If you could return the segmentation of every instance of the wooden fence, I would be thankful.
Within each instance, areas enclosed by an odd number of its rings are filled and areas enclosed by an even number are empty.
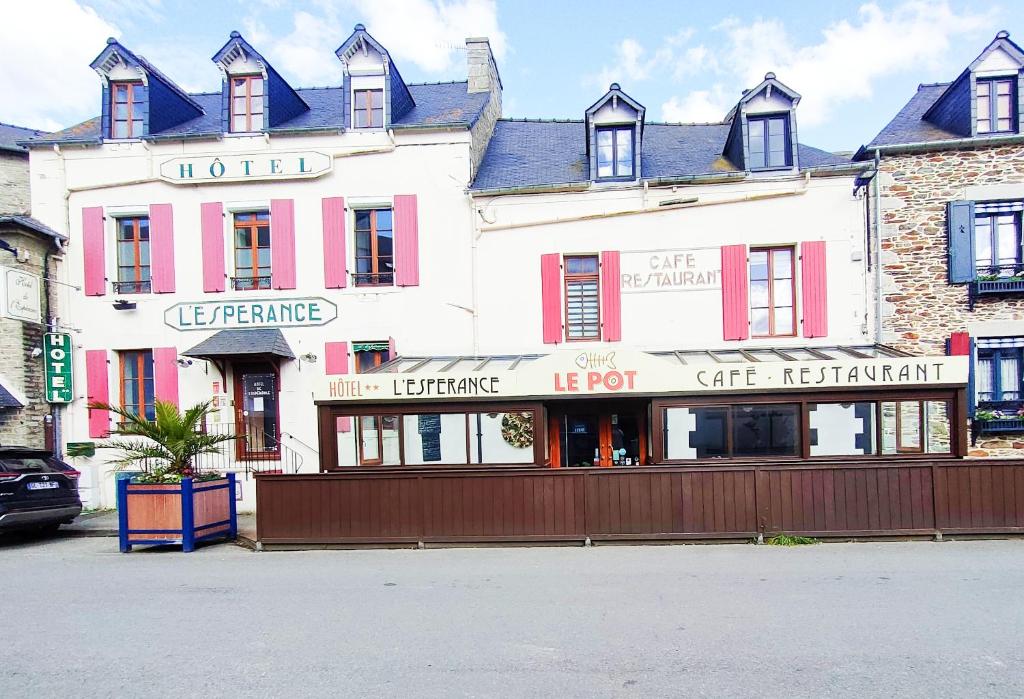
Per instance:
[[[655,466],[651,467],[566,469],[512,468],[411,470],[374,470],[311,474],[257,475],[257,536],[263,544],[386,544],[619,540],[734,539],[781,533],[820,536],[878,536],[1024,532],[1024,460],[971,460],[808,463],[771,463],[715,467]]]

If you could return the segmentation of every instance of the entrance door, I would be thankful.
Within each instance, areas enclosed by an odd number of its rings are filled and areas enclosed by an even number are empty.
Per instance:
[[[243,460],[280,459],[280,422],[278,402],[279,389],[277,372],[271,364],[234,365],[236,431],[243,438],[236,440],[237,458]]]
[[[559,424],[557,452],[562,466],[575,467],[600,466],[604,467],[641,465],[645,462],[646,446],[645,422],[643,413],[628,411],[620,412],[566,412],[556,417]]]

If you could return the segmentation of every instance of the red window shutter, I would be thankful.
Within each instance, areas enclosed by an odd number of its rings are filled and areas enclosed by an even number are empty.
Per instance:
[[[322,198],[323,238],[323,248],[325,283],[325,288],[345,288],[347,283],[347,263],[345,241],[345,212],[344,199],[340,197]]]
[[[105,243],[103,207],[87,207],[82,209],[82,231],[84,266],[84,293],[89,296],[103,296],[105,292],[106,279],[105,274]]]
[[[417,195],[395,195],[394,200],[394,220],[395,278],[397,286],[419,286],[419,281]]]
[[[325,374],[330,375],[341,375],[349,373],[348,342],[326,342],[325,347]],[[350,432],[352,428],[352,418],[348,416],[337,417],[336,426],[337,432]]]
[[[271,266],[272,288],[277,289],[296,289],[296,284],[295,224],[294,217],[294,201],[290,199],[273,199],[270,206],[271,228]]]
[[[179,405],[177,351],[175,347],[153,348],[154,378],[154,397],[159,400]]]
[[[601,310],[603,334],[603,340],[607,342],[621,341],[621,296],[620,255],[619,251],[603,251],[601,255],[601,274],[600,278],[601,292]]]
[[[87,404],[97,403],[109,403],[108,367],[106,350],[86,350],[86,364]],[[100,409],[89,409],[88,414],[89,437],[94,438],[103,438],[110,432],[109,411]]]
[[[203,267],[203,292],[225,292],[225,261],[224,238],[223,206],[221,202],[206,202],[201,204],[201,223]]]
[[[721,246],[723,327],[723,339],[728,340],[746,340],[749,336],[748,277],[747,262],[747,248],[745,244]]]
[[[957,332],[951,334],[948,347],[948,354],[952,356],[966,356],[970,355],[970,335],[966,332]]]
[[[547,344],[556,344],[562,341],[562,308],[561,279],[561,256],[557,253],[541,255],[541,286],[542,300],[543,342]]]
[[[809,338],[828,336],[826,260],[826,241],[809,241],[801,244],[801,280],[803,315],[803,336]]]
[[[150,209],[150,249],[151,271],[151,285],[153,293],[173,293],[175,289],[175,270],[173,212],[171,204],[151,204]]]

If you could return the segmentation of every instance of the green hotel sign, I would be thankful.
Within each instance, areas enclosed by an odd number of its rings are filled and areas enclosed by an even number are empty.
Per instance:
[[[73,399],[72,343],[70,335],[65,333],[45,333],[43,340],[45,389],[46,401],[52,403],[70,403]]]

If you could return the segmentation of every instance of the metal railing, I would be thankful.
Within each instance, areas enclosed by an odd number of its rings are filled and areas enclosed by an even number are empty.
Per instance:
[[[239,277],[230,277],[232,289],[237,290],[267,290],[271,289],[272,276],[243,276]]]
[[[990,294],[1024,293],[1024,263],[1010,263],[1012,264],[982,265],[977,267],[975,280],[969,287],[969,306],[972,311],[977,297]]]
[[[146,280],[142,281],[112,281],[112,289],[115,294],[142,294],[151,293],[152,287],[151,280]]]
[[[281,435],[267,432],[258,428],[232,423],[211,423],[206,426],[206,433],[211,434],[233,436],[237,438],[219,444],[216,452],[204,454],[197,458],[196,468],[203,471],[238,472],[247,474],[264,473],[299,473],[304,460],[301,454],[282,442]]]
[[[383,273],[353,273],[354,284],[357,286],[390,286],[394,284],[394,272],[387,272]]]

